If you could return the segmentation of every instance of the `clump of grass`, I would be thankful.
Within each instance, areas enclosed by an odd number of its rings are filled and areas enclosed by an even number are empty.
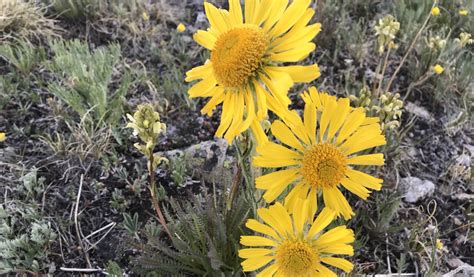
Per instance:
[[[119,44],[114,44],[91,51],[86,43],[81,42],[77,40],[71,41],[52,41],[51,48],[54,53],[54,58],[45,66],[54,74],[55,80],[48,85],[49,91],[66,103],[83,118],[87,118],[97,126],[104,122],[115,126],[123,113],[123,98],[132,84],[132,75],[130,71],[127,67],[123,67],[123,73],[122,77],[118,83],[114,83],[114,79],[121,61],[121,53]]]
[[[36,5],[34,1],[2,0],[0,0],[0,42],[10,41],[15,38],[32,39],[32,38],[39,39],[51,36],[57,36],[60,29],[55,24],[55,20],[45,17],[44,13],[44,9]]]

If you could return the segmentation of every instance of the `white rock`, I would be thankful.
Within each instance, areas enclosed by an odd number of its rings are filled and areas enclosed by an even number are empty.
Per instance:
[[[400,188],[402,193],[404,197],[404,201],[410,203],[415,203],[426,198],[430,196],[434,193],[435,188],[435,184],[428,180],[422,180],[416,177],[406,177],[401,179]]]

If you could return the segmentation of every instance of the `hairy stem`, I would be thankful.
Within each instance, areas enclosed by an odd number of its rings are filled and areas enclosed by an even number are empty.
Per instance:
[[[167,226],[166,221],[161,210],[158,199],[155,178],[154,157],[152,151],[150,151],[149,162],[149,167],[148,165],[150,180],[149,188],[150,190],[152,204],[157,214],[159,222],[163,227],[165,231],[171,239],[171,234]]]

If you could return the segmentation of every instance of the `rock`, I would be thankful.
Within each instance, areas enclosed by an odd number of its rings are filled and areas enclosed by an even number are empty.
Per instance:
[[[400,186],[401,191],[404,196],[404,201],[410,203],[415,203],[426,198],[430,196],[434,193],[435,188],[435,184],[428,180],[422,180],[416,177],[406,177],[401,179]]]
[[[205,141],[191,146],[182,150],[174,150],[163,153],[164,156],[171,158],[181,155],[183,156],[187,172],[194,178],[210,183],[221,184],[228,184],[233,178],[236,160],[231,154],[231,149],[226,141],[222,139],[217,139],[212,141]]]
[[[409,102],[407,102],[404,107],[406,111],[417,116],[430,122],[435,120],[434,119],[434,118],[429,111],[428,111],[424,108],[416,105],[416,104]]]
[[[463,263],[459,258],[452,258],[447,261],[447,262],[450,268],[453,269],[457,268],[463,265],[464,265],[464,261]]]

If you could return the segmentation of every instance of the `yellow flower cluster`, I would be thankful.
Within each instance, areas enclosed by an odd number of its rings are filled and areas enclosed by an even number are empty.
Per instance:
[[[384,164],[384,155],[373,149],[386,143],[382,130],[379,117],[368,117],[363,107],[353,108],[348,98],[338,98],[311,87],[301,95],[305,104],[302,116],[296,111],[288,109],[290,102],[288,91],[296,83],[308,83],[321,76],[317,64],[303,65],[288,65],[303,60],[314,51],[315,45],[312,41],[322,28],[319,23],[309,24],[314,14],[310,0],[281,1],[277,0],[245,1],[245,6],[241,6],[240,0],[229,0],[229,10],[220,9],[207,2],[203,4],[211,27],[194,33],[194,40],[210,51],[210,58],[203,64],[187,72],[186,82],[198,80],[188,91],[190,97],[204,97],[210,99],[200,112],[211,115],[218,105],[222,105],[221,120],[215,136],[223,137],[230,143],[240,134],[250,129],[257,143],[256,154],[253,158],[253,166],[275,170],[256,179],[256,188],[264,191],[263,198],[269,207],[257,209],[260,220],[249,219],[245,226],[261,235],[241,236],[241,244],[247,247],[239,251],[244,271],[259,271],[258,276],[337,276],[330,266],[349,272],[354,268],[351,262],[336,255],[353,255],[354,232],[343,225],[324,231],[336,218],[350,219],[355,213],[342,192],[347,191],[363,199],[367,199],[372,191],[381,189],[383,181],[359,170],[368,166],[380,166]],[[398,21],[388,16],[380,20],[376,29],[382,49],[389,46],[400,27]],[[261,126],[267,119],[269,110],[280,118],[271,123],[270,132],[278,142],[270,141]],[[322,199],[325,208],[318,207],[318,198]]]

